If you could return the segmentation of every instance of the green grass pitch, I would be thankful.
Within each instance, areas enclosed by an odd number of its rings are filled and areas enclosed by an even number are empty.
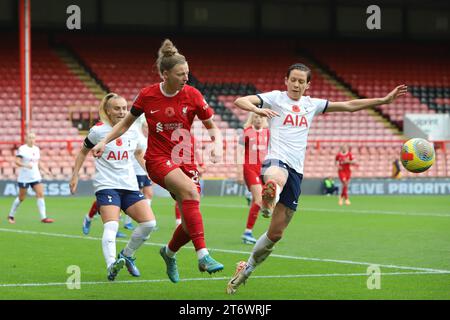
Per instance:
[[[442,196],[402,197],[385,196],[352,197],[352,206],[338,207],[336,197],[314,196],[301,196],[300,206],[282,240],[277,244],[273,253],[253,274],[247,283],[233,297],[225,294],[226,283],[233,273],[237,262],[247,259],[252,246],[241,243],[240,237],[244,229],[248,210],[245,199],[241,197],[208,197],[201,199],[207,245],[214,258],[226,265],[224,271],[211,275],[198,272],[196,254],[191,243],[177,254],[181,281],[175,285],[170,282],[165,273],[165,266],[158,252],[159,248],[169,240],[174,228],[173,200],[165,198],[154,198],[153,205],[159,228],[137,253],[137,263],[143,275],[139,278],[132,278],[124,267],[114,282],[106,280],[106,269],[101,248],[102,225],[99,217],[94,221],[89,236],[84,236],[81,231],[82,220],[94,197],[46,198],[48,215],[57,221],[53,224],[40,224],[35,199],[28,197],[18,210],[15,225],[8,224],[6,217],[14,198],[0,198],[0,245],[2,252],[0,263],[0,299],[118,299],[175,300],[185,299],[242,300],[377,299],[450,299],[450,198]],[[69,266],[79,266],[81,278],[80,289],[69,289],[65,283],[72,274],[67,272]],[[268,228],[269,220],[259,217],[253,234],[257,237]],[[381,273],[378,283],[368,269],[377,265]],[[119,239],[117,243],[118,252],[124,247],[127,239]],[[119,228],[129,236],[131,232],[122,228],[123,222]]]

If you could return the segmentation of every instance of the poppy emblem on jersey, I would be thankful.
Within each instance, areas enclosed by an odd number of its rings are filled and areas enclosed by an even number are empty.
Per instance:
[[[300,107],[296,105],[293,105],[292,107],[292,111],[295,112],[300,112]]]
[[[121,138],[117,138],[116,141],[116,145],[120,147],[120,145],[121,147],[123,143]]]
[[[175,115],[175,111],[173,107],[168,107],[167,109],[166,107],[165,114],[167,117],[171,117]]]

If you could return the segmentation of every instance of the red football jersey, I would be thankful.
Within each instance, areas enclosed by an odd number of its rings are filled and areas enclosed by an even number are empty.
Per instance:
[[[349,151],[345,154],[343,154],[340,152],[337,154],[335,159],[338,163],[338,170],[341,171],[350,171],[350,164],[348,163],[342,163],[345,161],[349,161],[353,160],[353,157],[351,152]]]
[[[182,90],[173,95],[168,95],[162,91],[162,83],[157,83],[142,89],[133,104],[134,108],[144,112],[148,126],[148,145],[145,156],[145,160],[150,160],[156,157],[161,157],[171,159],[176,163],[182,160],[180,163],[194,163],[193,138],[190,133],[191,126],[196,115],[201,120],[208,120],[213,116],[214,112],[209,106],[200,92],[195,88],[186,84]],[[189,155],[183,154],[183,150],[189,151]],[[172,158],[172,150],[174,150],[174,158]],[[175,159],[179,156],[179,160]]]
[[[245,152],[244,165],[261,165],[264,160],[266,155],[268,151],[269,133],[269,129],[265,128],[259,130],[255,130],[252,126],[244,129],[244,142]]]

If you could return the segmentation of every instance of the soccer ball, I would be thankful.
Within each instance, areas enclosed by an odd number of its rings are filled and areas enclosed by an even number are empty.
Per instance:
[[[434,164],[435,160],[435,153],[433,144],[424,139],[418,138],[413,138],[404,143],[402,147],[400,157],[403,167],[407,170],[414,173],[418,173],[423,172],[427,170]]]

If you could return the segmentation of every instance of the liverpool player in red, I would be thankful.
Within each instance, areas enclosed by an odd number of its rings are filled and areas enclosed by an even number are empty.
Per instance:
[[[252,200],[247,220],[246,228],[241,238],[244,244],[255,244],[256,240],[253,235],[252,231],[258,216],[260,210],[262,198],[262,183],[260,178],[262,161],[263,162],[267,153],[269,137],[269,131],[267,128],[267,120],[261,116],[254,113],[251,113],[244,127],[244,133],[243,140],[241,141],[244,147],[244,159],[242,167],[239,166],[238,173],[238,181],[240,182],[244,181],[252,195]]]
[[[156,65],[163,81],[144,88],[138,94],[129,113],[121,122],[116,125],[110,134],[93,149],[94,156],[99,156],[104,152],[105,144],[124,134],[137,118],[144,112],[148,126],[148,145],[145,156],[147,172],[152,180],[169,191],[177,202],[182,214],[182,224],[177,227],[168,245],[161,248],[160,253],[166,263],[167,271],[170,280],[175,283],[179,281],[179,277],[175,255],[180,248],[192,240],[197,254],[199,271],[213,273],[223,269],[223,265],[212,258],[206,248],[203,223],[200,211],[199,173],[194,161],[193,140],[189,130],[196,116],[202,121],[214,143],[212,154],[212,161],[216,161],[222,157],[223,147],[220,131],[212,120],[213,112],[199,91],[193,87],[186,84],[188,80],[189,68],[185,57],[181,55],[171,41],[166,39],[159,50]]]
[[[343,205],[343,201],[345,198],[345,205],[351,205],[348,195],[348,187],[350,182],[351,176],[351,170],[350,166],[355,163],[352,153],[350,151],[348,146],[345,143],[340,149],[339,153],[337,154],[335,159],[335,163],[338,168],[338,175],[342,185],[342,189],[341,194],[339,198],[339,205]]]

